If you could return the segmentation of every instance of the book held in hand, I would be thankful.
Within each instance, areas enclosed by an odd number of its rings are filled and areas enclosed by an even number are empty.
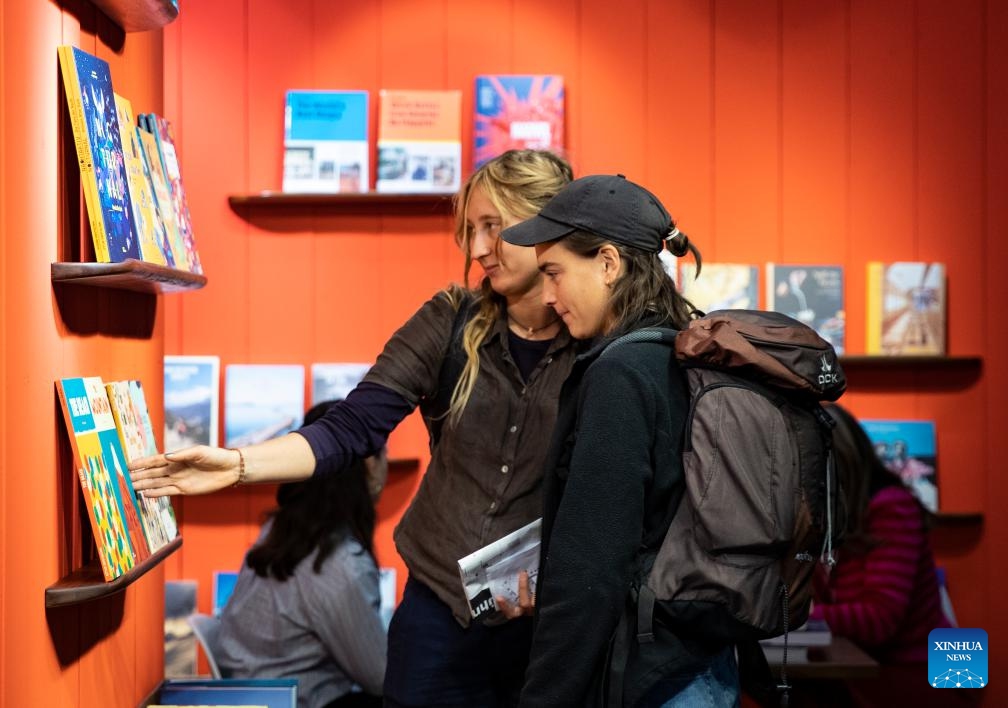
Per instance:
[[[284,119],[284,154],[282,191],[287,192],[319,193],[368,192],[370,188],[368,126],[368,109],[369,95],[367,91],[309,90],[291,90],[286,93]]]
[[[518,603],[518,586],[519,574],[523,571],[528,573],[530,593],[534,593],[539,564],[541,531],[541,518],[458,560],[461,581],[474,619],[479,620],[489,617],[498,611],[496,597],[503,597],[514,605]]]
[[[379,92],[378,163],[376,191],[390,193],[414,192],[455,193],[460,188],[461,174],[461,92],[457,90],[424,91],[414,90],[383,90]]]
[[[944,355],[946,351],[946,299],[945,266],[941,263],[913,262],[885,262],[873,261],[867,265],[867,312],[866,353],[897,356],[918,355]]]
[[[559,75],[481,75],[476,78],[475,91],[474,168],[510,149],[543,149],[562,154],[564,149],[564,78]]]
[[[925,508],[935,514],[938,510],[937,465],[935,422],[928,420],[904,420],[862,419],[860,423],[872,442],[878,457],[887,468],[899,475]]]

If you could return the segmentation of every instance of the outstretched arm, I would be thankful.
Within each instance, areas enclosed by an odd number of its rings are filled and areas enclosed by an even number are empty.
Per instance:
[[[189,495],[210,493],[238,483],[244,457],[244,474],[242,483],[299,481],[311,477],[317,460],[308,442],[301,434],[291,433],[286,435],[260,443],[236,449],[218,448],[200,445],[169,453],[138,459],[130,463],[129,467],[134,488],[149,497],[172,495]]]

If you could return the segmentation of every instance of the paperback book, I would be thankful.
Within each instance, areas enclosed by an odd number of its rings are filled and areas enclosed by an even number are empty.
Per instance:
[[[134,567],[136,559],[123,514],[113,492],[114,482],[105,461],[89,394],[84,378],[58,379],[56,386],[72,452],[74,468],[78,477],[87,510],[104,579],[108,581],[116,579]]]
[[[924,420],[876,420],[862,419],[861,424],[873,444],[876,454],[886,467],[899,475],[923,505],[931,512],[938,512],[937,460],[936,453],[936,434],[934,421]]]
[[[167,265],[182,270],[188,270],[189,266],[186,248],[179,230],[172,201],[169,181],[161,162],[158,150],[156,137],[145,129],[138,126],[135,131],[143,160],[143,170],[151,185],[152,202],[155,214],[154,218],[162,224],[164,232],[163,236],[167,243],[164,251]]]
[[[681,293],[697,308],[706,313],[727,309],[758,309],[758,266],[747,264],[704,262],[699,277],[696,276],[696,264],[692,262],[685,262],[680,265],[680,277],[679,282]]]
[[[327,401],[346,399],[347,394],[356,387],[370,368],[372,364],[364,363],[313,363],[310,368],[311,378],[311,406]]]
[[[219,358],[215,356],[164,356],[164,451],[169,452],[200,444],[216,447],[218,442],[220,367]]]
[[[128,380],[127,384],[130,397],[139,422],[143,444],[143,456],[155,455],[159,452],[150,415],[143,388],[141,382],[137,380]],[[166,496],[152,500],[155,506],[168,542],[174,540],[178,534],[177,521],[170,498]]]
[[[378,165],[376,192],[429,192],[456,193],[460,187],[461,159],[461,92],[456,90],[432,91],[400,90],[383,90],[379,92]]]
[[[821,337],[830,343],[839,355],[844,353],[845,337],[844,276],[842,265],[811,265],[801,264],[785,265],[768,263],[766,267],[766,309],[783,313],[815,329]]]
[[[108,62],[72,46],[64,45],[57,49],[69,109],[81,176],[81,183],[97,261],[107,263],[142,258],[133,221],[133,208],[128,187],[127,171]]]
[[[282,188],[284,192],[326,193],[365,192],[370,188],[368,126],[368,109],[369,95],[367,91],[305,90],[291,90],[286,93],[284,119],[284,167]]]
[[[230,365],[226,367],[225,386],[225,446],[234,448],[256,443],[284,435],[300,426],[304,410],[304,367],[299,365]]]
[[[510,149],[547,149],[562,155],[564,148],[564,79],[558,75],[481,75],[476,78],[475,91],[474,168]]]
[[[460,559],[458,564],[462,585],[474,619],[478,620],[491,616],[498,611],[496,597],[503,597],[514,605],[518,602],[518,575],[523,571],[528,573],[529,591],[534,594],[540,558],[541,518]]]
[[[866,353],[890,355],[944,355],[946,351],[946,296],[945,267],[943,263],[909,262],[893,262],[889,263],[874,261],[867,265],[867,312]]]

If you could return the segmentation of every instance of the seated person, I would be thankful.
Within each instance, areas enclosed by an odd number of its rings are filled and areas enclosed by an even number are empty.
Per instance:
[[[255,545],[248,551],[233,592],[222,613],[217,661],[224,676],[235,678],[298,678],[298,708],[346,708],[352,706],[380,706],[386,662],[386,630],[379,614],[379,576],[372,545],[376,517],[374,503],[383,485],[388,466],[383,454],[359,461],[340,474],[316,475],[304,481],[279,485],[276,495],[278,506],[270,512]],[[306,412],[305,425],[320,417],[333,402],[322,403]]]
[[[927,700],[934,697],[927,681],[928,635],[932,629],[952,626],[942,611],[938,578],[927,532],[928,513],[897,475],[882,465],[869,438],[853,415],[837,404],[825,406],[836,423],[833,434],[836,469],[847,507],[846,534],[837,553],[838,562],[826,580],[817,576],[815,599],[810,619],[824,619],[833,634],[852,640],[883,665],[879,680],[849,682],[850,702],[857,705],[881,705],[880,701],[905,700],[917,691]]]

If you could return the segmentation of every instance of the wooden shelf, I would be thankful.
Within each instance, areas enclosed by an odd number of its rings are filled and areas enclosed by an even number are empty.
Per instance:
[[[979,512],[944,512],[940,511],[933,515],[935,526],[946,527],[955,527],[978,526],[983,524],[984,520],[984,515]]]
[[[309,193],[290,193],[265,191],[257,194],[245,195],[233,195],[228,198],[229,204],[233,210],[282,208],[297,209],[307,208],[340,211],[352,211],[390,209],[398,211],[408,210],[412,213],[429,213],[446,214],[452,211],[452,195],[435,193],[380,193],[376,192],[323,194]]]
[[[121,591],[152,569],[182,545],[182,538],[179,536],[138,565],[115,580],[105,582],[98,559],[88,565],[72,573],[45,589],[45,608],[52,608],[78,604],[109,596]]]
[[[129,259],[118,263],[81,263],[57,262],[51,264],[51,274],[53,283],[66,283],[153,293],[164,293],[186,291],[202,288],[207,282],[206,276],[133,259]]]
[[[860,369],[909,369],[913,368],[944,369],[980,369],[983,359],[979,356],[897,356],[875,355],[845,355],[840,357],[840,364],[845,370]]]
[[[179,11],[177,5],[170,0],[91,0],[92,3],[126,32],[133,32],[146,31],[161,28],[175,20]]]
[[[388,473],[407,473],[415,471],[419,468],[420,462],[419,458],[392,458],[388,459]]]

